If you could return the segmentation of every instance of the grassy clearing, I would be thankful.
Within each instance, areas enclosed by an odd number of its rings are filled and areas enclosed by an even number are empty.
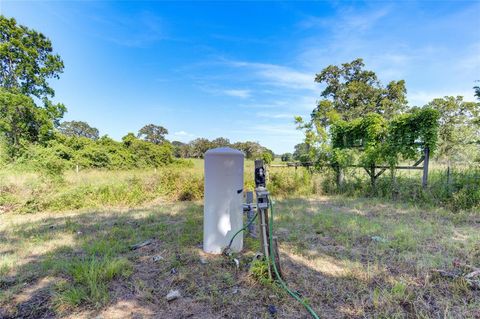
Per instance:
[[[39,174],[11,171],[0,171],[0,212],[10,212],[33,213],[44,211],[60,211],[86,208],[90,209],[120,207],[132,208],[159,200],[168,201],[184,201],[197,200],[203,198],[203,160],[193,160],[191,166],[167,166],[156,169],[146,170],[113,171],[101,170],[88,170],[77,173],[71,171],[64,174],[61,179],[48,177]],[[301,195],[306,196],[321,192],[319,180],[320,175],[312,176],[302,169],[297,172],[279,170],[272,170],[272,190],[274,194],[281,196]],[[245,190],[253,190],[254,186],[252,161],[245,161]]]
[[[236,257],[241,261],[238,270],[232,260],[221,256],[205,256],[201,250],[203,209],[200,202],[160,203],[140,209],[93,210],[89,209],[59,213],[2,214],[0,228],[0,301],[1,317],[37,318],[42,317],[90,318],[100,315],[106,318],[129,317],[133,312],[139,316],[218,318],[222,317],[269,318],[267,305],[276,305],[279,318],[305,318],[304,309],[269,282],[262,281],[263,265],[251,261],[259,248],[258,241],[247,238],[245,251]],[[457,262],[480,266],[480,222],[478,215],[465,213],[452,214],[444,209],[426,210],[409,205],[391,204],[371,199],[331,198],[285,199],[276,201],[275,232],[279,238],[285,276],[290,286],[308,300],[322,318],[361,317],[419,317],[474,318],[480,316],[480,294],[460,279],[450,279],[435,275],[434,269],[454,270]],[[171,289],[179,289],[183,297],[169,303],[164,298]],[[151,239],[151,244],[134,251],[130,246]]]
[[[46,176],[33,173],[10,171],[0,171],[0,212],[12,212],[33,213],[41,211],[58,211],[87,208],[91,209],[123,207],[132,208],[160,201],[183,201],[198,200],[203,197],[203,160],[192,160],[190,165],[173,165],[147,170],[112,171],[102,170],[70,171],[59,177]],[[400,201],[427,207],[445,207],[453,211],[480,211],[480,169],[472,167],[465,167],[452,170],[449,178],[444,167],[432,165],[429,181],[429,188],[425,191],[421,186],[421,171],[400,171],[396,173],[396,180],[394,184],[388,171],[378,179],[376,189],[372,190],[367,176],[363,170],[355,169],[346,170],[344,187],[338,191],[335,181],[335,177],[331,169],[312,174],[307,169],[282,168],[270,167],[269,172],[269,188],[272,194],[279,198],[319,196],[327,194],[334,195],[342,194],[352,197],[377,197],[392,201]],[[245,190],[253,190],[254,186],[252,161],[245,161]]]

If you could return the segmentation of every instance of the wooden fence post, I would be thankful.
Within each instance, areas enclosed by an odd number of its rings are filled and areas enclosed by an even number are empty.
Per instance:
[[[373,164],[370,169],[371,184],[373,191],[375,191],[376,187],[376,180],[377,176],[375,174],[375,168],[376,168],[375,164]]]
[[[448,161],[447,174],[447,191],[450,196],[451,193],[451,173],[450,160]]]
[[[338,164],[335,168],[336,174],[336,178],[337,188],[338,190],[342,190],[343,186],[343,171],[342,169]]]
[[[398,192],[396,180],[396,172],[394,168],[391,168],[391,173],[392,191],[392,198],[393,200],[397,200],[398,196]]]
[[[423,171],[422,186],[425,190],[427,188],[428,184],[428,178],[429,160],[429,149],[430,148],[426,147],[424,149],[424,156]]]

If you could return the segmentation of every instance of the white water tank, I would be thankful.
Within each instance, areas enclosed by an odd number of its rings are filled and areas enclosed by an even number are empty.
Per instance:
[[[205,180],[204,197],[204,221],[203,250],[208,253],[220,254],[229,243],[234,234],[243,227],[243,190],[244,168],[244,154],[240,151],[226,147],[209,149],[205,154],[204,159]],[[235,238],[231,247],[232,251],[239,252],[243,249],[243,234],[238,234]]]

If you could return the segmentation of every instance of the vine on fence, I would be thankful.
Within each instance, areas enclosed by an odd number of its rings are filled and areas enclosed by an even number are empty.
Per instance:
[[[431,154],[436,150],[439,112],[430,108],[415,109],[411,112],[395,116],[391,120],[387,120],[379,114],[373,113],[368,114],[364,117],[349,122],[342,120],[335,121],[330,128],[332,147],[331,165],[338,167],[345,167],[353,165],[360,165],[367,169],[379,164],[385,164],[393,168],[399,161],[407,159],[414,159],[422,154],[424,148],[428,148]]]

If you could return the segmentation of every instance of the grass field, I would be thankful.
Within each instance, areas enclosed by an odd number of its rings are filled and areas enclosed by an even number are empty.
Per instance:
[[[242,254],[231,257],[205,255],[202,251],[202,161],[194,161],[193,167],[163,168],[156,171],[131,171],[119,172],[101,171],[69,172],[61,181],[45,179],[33,173],[2,172],[0,214],[0,318],[270,318],[268,307],[275,306],[278,318],[307,318],[305,310],[275,285],[263,277],[261,265],[253,259],[260,249],[258,240],[247,238]],[[271,187],[275,194],[275,233],[279,239],[282,265],[287,283],[305,298],[322,318],[407,318],[480,318],[480,284],[478,276],[468,276],[480,263],[480,216],[476,210],[452,212],[446,209],[376,198],[360,198],[322,195],[322,175],[311,176],[305,171],[277,171],[277,180],[271,180]],[[168,303],[165,297],[170,290],[179,290],[182,296]],[[253,187],[252,176],[246,173],[246,188]],[[131,246],[146,241],[150,244],[138,249]],[[252,162],[247,162],[246,172],[252,172]],[[240,261],[237,269],[233,257]]]
[[[238,270],[231,260],[222,256],[204,256],[201,250],[202,230],[202,206],[199,202],[168,203],[131,210],[110,210],[66,212],[61,214],[39,213],[32,216],[18,215],[3,216],[1,229],[0,304],[3,310],[2,317],[41,318],[55,317],[90,318],[100,314],[105,318],[157,316],[161,318],[179,318],[192,316],[198,318],[236,317],[249,318],[268,317],[267,305],[275,305],[281,318],[305,318],[305,311],[272,284],[261,284],[249,274],[249,265],[259,248],[256,240],[248,239],[245,252],[238,256],[242,264]],[[433,270],[456,271],[455,261],[472,266],[480,264],[480,221],[474,216],[452,219],[443,211],[426,211],[367,200],[349,200],[332,198],[282,200],[276,203],[276,231],[281,243],[280,248],[285,276],[290,285],[307,299],[322,317],[421,317],[474,318],[480,315],[480,294],[461,279],[449,279],[438,276]],[[164,299],[170,289],[180,289],[183,298],[169,303]],[[152,244],[132,251],[130,245],[152,239]]]

